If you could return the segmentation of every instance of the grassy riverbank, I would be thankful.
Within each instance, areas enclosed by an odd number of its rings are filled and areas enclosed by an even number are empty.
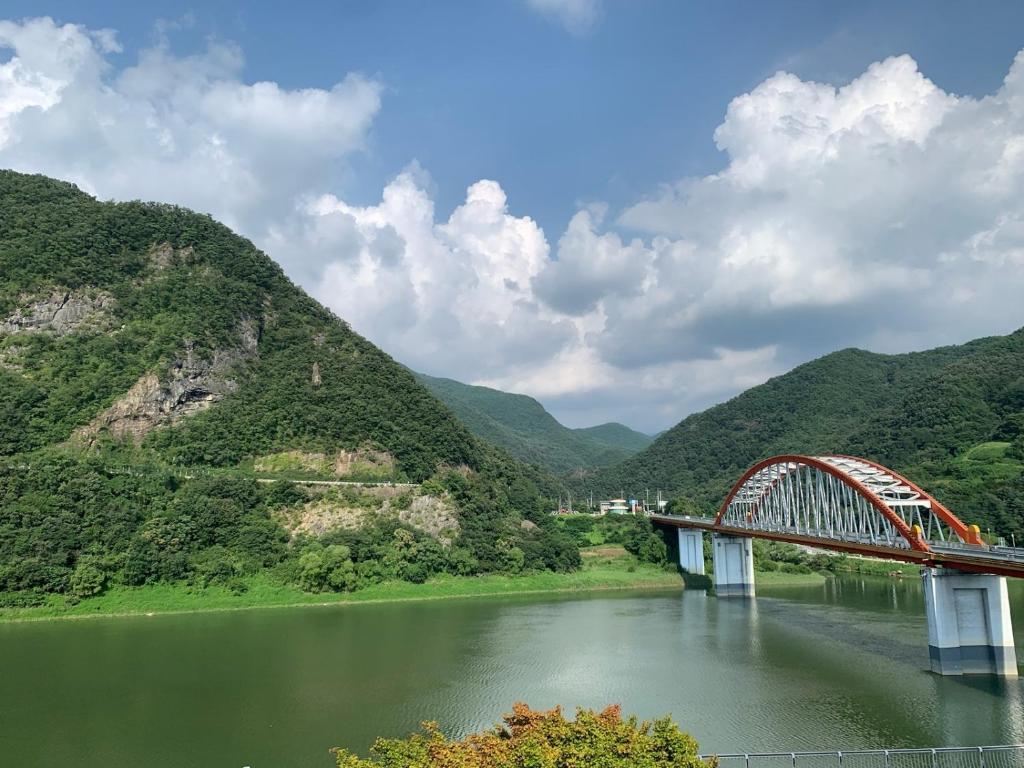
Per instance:
[[[278,583],[263,574],[246,580],[247,590],[240,595],[218,586],[199,588],[185,584],[161,584],[135,588],[113,587],[103,594],[74,603],[54,594],[45,605],[16,608],[0,608],[0,622],[100,616],[136,615],[234,610],[253,608],[372,603],[392,601],[430,600],[540,593],[564,593],[609,590],[682,588],[682,579],[676,572],[641,563],[618,547],[603,546],[584,550],[583,568],[575,572],[563,574],[546,572],[517,575],[487,575],[475,577],[438,576],[421,585],[400,581],[380,583],[352,593],[306,593],[295,587]],[[790,574],[774,572],[757,574],[758,583],[768,586],[802,586],[823,583],[825,578],[819,574]]]
[[[585,557],[583,569],[570,573],[539,572],[514,576],[496,574],[472,577],[438,576],[423,584],[395,581],[378,584],[350,593],[307,593],[295,587],[278,583],[263,574],[246,579],[247,591],[237,595],[222,586],[199,588],[185,584],[161,584],[135,588],[115,587],[98,596],[74,603],[53,595],[45,605],[20,608],[0,608],[0,621],[11,621],[86,616],[189,612],[311,605],[352,604],[392,601],[427,600],[552,592],[567,592],[626,589],[680,588],[683,582],[678,574],[650,565],[641,564],[619,550],[613,554],[606,551]]]
[[[912,577],[919,577],[922,568],[915,564],[889,560],[882,560],[852,556],[840,558],[832,569],[837,572],[858,573],[870,575]]]

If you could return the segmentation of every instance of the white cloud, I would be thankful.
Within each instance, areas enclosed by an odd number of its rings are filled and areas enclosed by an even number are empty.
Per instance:
[[[38,20],[0,23],[0,50],[11,54],[0,66],[0,165],[72,180],[103,198],[164,200],[210,212],[255,240],[313,293],[366,336],[412,368],[539,395],[576,425],[615,417],[652,430],[816,354],[854,344],[891,352],[1010,330],[1024,322],[1024,53],[1015,61],[1001,89],[982,100],[952,95],[925,78],[906,55],[879,62],[840,88],[779,73],[733,101],[713,138],[727,159],[720,173],[675,181],[614,217],[598,204],[579,210],[558,238],[549,240],[533,219],[515,212],[498,181],[478,180],[455,211],[436,212],[427,174],[414,163],[386,186],[377,205],[352,206],[333,184],[340,164],[363,147],[380,106],[381,83],[352,73],[326,89],[295,89],[244,79],[244,55],[236,45],[214,41],[198,54],[178,56],[166,40],[138,53],[134,65],[117,69],[112,54],[120,50],[114,32]],[[597,5],[540,3],[544,10],[593,24]]]
[[[618,224],[652,233],[676,247],[657,262],[652,283],[673,289],[646,292],[643,311],[633,316],[610,314],[599,344],[606,358],[637,361],[644,358],[630,353],[638,338],[648,339],[653,357],[663,362],[705,355],[717,346],[743,350],[777,342],[783,359],[792,360],[841,346],[870,343],[887,350],[935,344],[1013,328],[1024,322],[1019,296],[1024,292],[1024,197],[1024,103],[1021,99],[1024,57],[1019,56],[999,92],[979,100],[947,94],[922,75],[907,55],[876,63],[850,84],[837,88],[779,73],[733,101],[714,138],[729,160],[719,174],[679,181],[622,213]]]
[[[350,73],[330,89],[285,90],[273,82],[246,83],[241,80],[243,53],[231,43],[210,42],[202,53],[178,58],[164,42],[139,54],[137,64],[115,73],[106,56],[118,49],[114,34],[41,18],[20,23],[0,22],[0,45],[14,54],[0,69],[0,160],[6,166],[66,178],[103,197],[152,199],[177,202],[217,216],[251,236],[259,236],[264,221],[292,208],[296,197],[329,182],[331,165],[360,148],[380,104],[380,84]]]
[[[576,34],[583,34],[590,30],[598,20],[600,13],[600,6],[598,0],[526,0],[530,7],[564,26],[570,32]]]
[[[465,201],[444,221],[436,221],[433,202],[427,192],[423,172],[414,166],[386,186],[380,204],[368,207],[353,207],[328,194],[310,203],[303,231],[284,234],[272,250],[300,249],[321,255],[327,265],[314,294],[352,323],[353,327],[414,368],[466,379],[478,379],[509,367],[540,365],[575,337],[574,324],[541,306],[532,296],[531,282],[548,261],[548,246],[542,231],[530,218],[510,215],[504,192],[496,182],[483,180],[468,188]]]

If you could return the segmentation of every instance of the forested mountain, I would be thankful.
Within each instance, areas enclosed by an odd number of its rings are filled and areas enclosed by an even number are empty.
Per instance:
[[[759,459],[782,453],[848,453],[875,459],[918,480],[965,519],[1005,534],[1024,530],[1024,329],[1007,336],[979,339],[963,345],[899,355],[882,355],[855,349],[839,351],[795,368],[722,404],[689,417],[659,437],[649,448],[615,467],[593,473],[580,482],[581,488],[604,492],[626,489],[659,488],[687,503],[708,510],[715,509],[742,471]]]
[[[238,576],[264,567],[324,588],[354,588],[363,582],[392,577],[421,578],[439,569],[460,572],[528,567],[571,567],[579,555],[547,522],[545,497],[557,492],[552,478],[479,441],[410,373],[293,285],[270,258],[211,218],[166,204],[99,202],[71,185],[38,176],[0,172],[0,593],[34,594],[68,590],[83,580],[140,583],[157,580]],[[256,484],[254,474],[276,472],[423,482],[421,489],[378,503],[372,527],[329,525],[342,511],[373,505],[364,499],[330,500],[284,485]],[[302,537],[311,526],[327,534],[313,542]],[[423,518],[437,509],[446,531]]]
[[[451,408],[465,425],[477,436],[505,450],[518,459],[560,473],[612,464],[622,460],[650,444],[652,438],[620,424],[610,423],[584,429],[571,429],[562,425],[537,401],[529,396],[509,393],[485,387],[469,385],[450,379],[416,374],[422,383]]]
[[[573,429],[575,433],[586,436],[597,441],[636,453],[642,450],[651,444],[655,438],[650,435],[636,431],[622,424],[614,422],[610,422],[590,427]]]

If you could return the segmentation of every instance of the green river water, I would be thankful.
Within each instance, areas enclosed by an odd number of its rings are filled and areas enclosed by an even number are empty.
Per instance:
[[[213,766],[231,768],[326,768],[333,764],[328,748],[340,744],[364,752],[376,735],[403,735],[425,719],[436,719],[447,732],[462,734],[491,724],[518,699],[537,707],[623,704],[624,711],[650,717],[670,712],[710,752],[991,744],[1024,742],[1023,684],[987,678],[941,678],[925,671],[928,659],[922,595],[918,580],[847,576],[818,587],[760,588],[756,601],[716,599],[698,591],[593,594],[581,597],[531,597],[288,609],[0,625],[0,765],[81,768]],[[1010,585],[1020,652],[1024,661],[1024,584]]]

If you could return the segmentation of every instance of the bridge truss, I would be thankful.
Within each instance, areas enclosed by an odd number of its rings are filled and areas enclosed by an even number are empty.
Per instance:
[[[937,501],[903,476],[867,460],[845,456],[787,456],[772,457],[754,465],[741,477],[725,500],[716,520],[718,524],[764,531],[783,531],[821,538],[916,550],[928,552],[931,544],[982,544],[977,528],[968,527]]]
[[[867,459],[841,455],[808,456],[782,455],[766,459],[750,467],[731,489],[715,518],[657,514],[652,516],[653,522],[676,527],[701,529],[719,533],[795,543],[824,549],[916,563],[928,566],[940,565],[964,571],[1024,577],[1024,549],[984,544],[977,526],[966,525],[945,506],[901,474]]]

